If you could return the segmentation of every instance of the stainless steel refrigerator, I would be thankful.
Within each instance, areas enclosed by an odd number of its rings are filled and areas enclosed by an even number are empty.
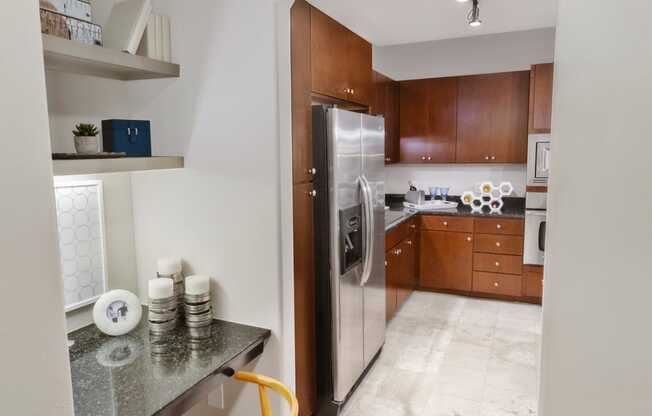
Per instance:
[[[316,168],[315,185],[316,194],[315,208],[317,299],[318,393],[320,404],[320,415],[336,414],[346,401],[382,348],[385,338],[385,289],[384,240],[385,233],[384,214],[385,199],[384,180],[384,151],[385,131],[383,118],[324,106],[313,106],[313,154]]]

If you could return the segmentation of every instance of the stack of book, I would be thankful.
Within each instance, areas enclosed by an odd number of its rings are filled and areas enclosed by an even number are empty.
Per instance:
[[[151,0],[126,0],[116,4],[113,8],[108,22],[105,27],[104,40],[104,46],[124,51],[133,54],[137,54],[154,59],[171,62],[171,54],[170,19],[166,16],[152,14],[152,7]]]

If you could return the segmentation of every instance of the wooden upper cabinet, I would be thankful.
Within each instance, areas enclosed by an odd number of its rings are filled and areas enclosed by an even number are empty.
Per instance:
[[[373,71],[374,99],[370,108],[370,113],[376,115],[382,115],[385,120],[385,164],[391,164],[399,162],[398,156],[399,136],[399,83],[391,79],[380,73]]]
[[[504,73],[459,77],[457,143],[456,162],[461,163],[512,163],[525,164],[527,159],[528,111],[530,78],[530,71]]]
[[[401,82],[400,95],[400,136],[401,162],[410,163],[448,163],[455,162],[455,154],[457,130],[457,98],[458,90],[457,77],[406,81]]]
[[[294,184],[304,183],[312,181],[314,176],[312,173],[313,163],[312,132],[311,87],[310,51],[311,15],[310,5],[304,1],[296,1],[291,10],[291,32],[292,102],[293,180]]]
[[[446,163],[455,162],[456,153],[457,131],[457,107],[458,85],[458,78],[452,77],[450,78],[440,78],[430,80],[429,85],[429,123],[430,129],[427,160],[431,163]]]
[[[400,81],[400,161],[404,163],[427,163],[426,156],[427,156],[429,137],[429,95],[428,80]]]
[[[312,91],[324,95],[369,106],[373,98],[372,71],[372,49],[371,44],[319,10],[311,7],[311,55],[312,77]]]
[[[533,65],[531,70],[529,112],[529,133],[551,133],[551,127],[552,102],[553,88],[553,83],[554,63]]]

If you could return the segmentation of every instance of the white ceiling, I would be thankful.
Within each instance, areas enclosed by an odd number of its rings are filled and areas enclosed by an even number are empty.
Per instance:
[[[480,0],[482,26],[478,28],[470,28],[466,22],[466,17],[471,7],[471,2],[460,3],[456,0],[309,0],[309,2],[375,45],[390,45],[508,32],[556,26],[557,0]]]

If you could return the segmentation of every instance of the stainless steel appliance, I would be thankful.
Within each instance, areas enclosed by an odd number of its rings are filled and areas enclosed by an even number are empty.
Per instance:
[[[314,185],[317,192],[315,211],[317,298],[318,388],[320,404],[319,415],[336,414],[380,351],[385,341],[385,297],[384,236],[385,232],[384,149],[385,131],[383,118],[319,105],[313,107],[313,137],[314,161],[317,171]]]
[[[527,176],[527,186],[547,186],[550,169],[550,161],[551,139],[550,134],[531,134],[528,139],[528,153]]]
[[[543,192],[526,192],[526,213],[525,224],[524,255],[523,259],[525,264],[536,265],[544,264],[547,205],[547,190]],[[550,173],[550,161],[551,139],[550,135],[530,135],[528,145],[527,185],[531,187],[547,187]]]

